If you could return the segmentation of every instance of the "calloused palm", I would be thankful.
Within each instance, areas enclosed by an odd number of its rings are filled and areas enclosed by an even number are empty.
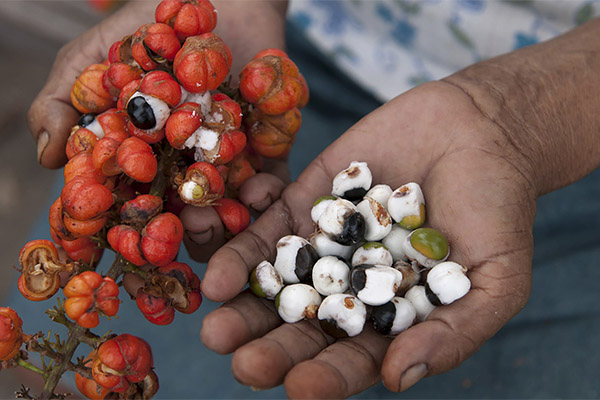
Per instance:
[[[38,160],[44,167],[59,168],[66,163],[65,146],[71,129],[78,121],[80,114],[71,104],[70,95],[71,86],[83,69],[92,64],[102,62],[107,56],[109,47],[116,41],[135,32],[142,24],[154,22],[154,12],[159,0],[131,0],[118,11],[76,39],[64,46],[59,52],[46,83],[32,104],[28,113],[28,124],[33,137],[38,144]],[[211,1],[218,11],[218,23],[215,31],[231,49],[234,56],[231,74],[234,81],[244,65],[260,50],[271,47],[284,48],[284,28],[285,2],[258,1],[252,2],[224,0]],[[225,241],[223,225],[214,209],[189,207],[180,215],[186,231],[185,243],[193,258],[204,262]],[[245,182],[241,189],[240,200],[255,211],[261,212],[278,197],[289,178],[287,162],[268,162],[264,171]]]
[[[424,376],[442,373],[457,366],[472,354],[525,305],[530,292],[533,246],[532,231],[537,193],[527,173],[527,164],[520,152],[512,146],[501,129],[485,117],[461,88],[445,82],[436,82],[423,85],[398,97],[362,119],[323,152],[255,223],[213,255],[201,286],[204,294],[213,301],[229,301],[204,318],[201,338],[208,348],[220,353],[234,352],[232,363],[233,375],[242,383],[258,388],[268,388],[284,383],[289,397],[296,398],[331,398],[346,397],[364,390],[382,380],[388,389],[395,391],[404,390]],[[337,341],[323,333],[314,320],[282,325],[271,301],[260,299],[243,290],[250,270],[264,259],[274,260],[276,240],[289,233],[307,237],[314,229],[309,210],[317,197],[330,193],[332,177],[354,160],[367,161],[376,183],[385,183],[394,188],[408,182],[419,182],[426,197],[427,224],[443,232],[449,240],[451,248],[450,259],[468,267],[472,288],[466,296],[450,305],[436,308],[425,322],[413,326],[392,340],[379,335],[368,328],[356,337]]]

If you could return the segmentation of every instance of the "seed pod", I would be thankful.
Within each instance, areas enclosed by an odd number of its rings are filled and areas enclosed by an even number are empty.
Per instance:
[[[274,55],[269,55],[254,59],[245,65],[240,74],[239,92],[243,98],[265,114],[274,115],[282,114],[296,107],[302,95],[303,87],[299,79],[299,71],[294,62],[287,57],[281,57]]]
[[[317,232],[309,238],[310,243],[317,252],[320,257],[330,256],[334,256],[339,257],[345,260],[350,260],[351,257],[354,251],[354,245],[343,245],[336,242],[331,239],[325,234],[321,232]]]
[[[235,156],[228,166],[227,175],[227,184],[235,193],[241,186],[246,181],[257,173],[257,168],[253,164],[253,160],[252,155],[248,152],[247,148]]]
[[[400,286],[402,279],[402,273],[391,267],[382,266],[378,267],[367,265],[357,265],[351,269],[350,276],[350,286],[355,295],[365,304],[375,306],[384,304],[391,300]]]
[[[52,242],[45,240],[34,240],[25,244],[20,251],[19,258],[19,262],[21,266],[21,274],[18,280],[18,289],[28,300],[37,301],[45,300],[53,296],[58,290],[60,286],[60,281],[59,272],[72,272],[74,265],[71,263],[64,263],[60,262],[56,248]]]
[[[121,91],[125,86],[131,82],[142,78],[144,71],[136,64],[134,65],[122,62],[114,62],[109,65],[107,70],[103,72],[102,83],[107,92],[115,99],[118,99]]]
[[[239,103],[223,93],[213,93],[210,108],[204,113],[205,119],[204,125],[208,128],[220,132],[235,131],[240,129],[242,121],[242,111]]]
[[[201,107],[198,103],[192,102],[186,102],[179,105],[170,115],[167,120],[165,127],[165,135],[171,146],[177,149],[183,149],[186,142],[202,125],[202,118],[203,116]]]
[[[202,303],[202,296],[200,290],[200,279],[193,271],[190,266],[184,263],[174,261],[166,265],[159,267],[156,274],[151,277],[152,285],[159,288],[163,296],[168,299],[173,308],[178,311],[186,314],[190,314],[196,311]]]
[[[217,23],[217,11],[209,0],[163,0],[158,5],[155,12],[155,21],[167,24],[173,28],[179,40],[183,42],[187,37],[194,36],[213,31]]]
[[[418,228],[410,233],[403,242],[403,251],[410,260],[414,260],[425,268],[430,268],[448,258],[450,251],[449,245],[447,240],[441,232],[431,228]]]
[[[402,273],[402,281],[400,286],[396,292],[396,296],[402,296],[412,287],[418,284],[421,280],[421,275],[420,271],[411,264],[402,260],[396,262],[391,266],[396,269]]]
[[[94,235],[100,231],[106,224],[109,218],[105,215],[101,215],[87,220],[79,220],[72,218],[69,214],[65,213],[63,216],[63,222],[65,229],[69,232],[72,237],[77,238],[81,238],[88,237]]]
[[[131,52],[134,59],[144,70],[149,71],[155,70],[161,65],[174,60],[175,57],[181,46],[179,41],[173,29],[166,24],[160,23],[151,23],[140,26],[134,34],[132,38]]]
[[[421,285],[416,285],[411,288],[405,293],[404,298],[410,301],[413,305],[415,307],[417,318],[421,322],[427,320],[428,315],[437,307],[431,303],[426,294],[425,286]]]
[[[298,109],[304,108],[308,103],[309,102],[310,94],[309,87],[307,82],[304,76],[300,73],[299,74],[298,79],[300,82],[302,86],[302,92],[299,100],[297,106]]]
[[[139,92],[135,92],[128,101],[126,109],[132,125],[140,130],[149,131],[160,131],[165,125],[170,113],[169,105],[164,101],[156,97]],[[131,133],[135,135],[135,130]]]
[[[150,346],[142,338],[127,334],[122,334],[101,344],[97,351],[97,358],[94,362],[92,368],[92,374],[96,382],[102,386],[118,393],[123,393],[128,389],[131,383],[135,383],[143,381],[150,372],[153,366],[153,359]]]
[[[120,211],[120,217],[121,223],[133,226],[138,226],[142,227],[146,225],[148,221],[160,213],[163,207],[163,202],[162,198],[148,194],[141,194],[135,198],[124,203]]]
[[[339,293],[337,294],[332,294],[324,298],[318,310],[318,319],[323,330],[330,335],[337,338],[350,337],[356,336],[362,332],[366,319],[366,306],[355,296]]]
[[[470,290],[471,284],[469,279],[466,275],[467,269],[463,266],[457,263],[450,261],[446,261],[436,265],[428,271],[427,275],[425,288],[429,299],[434,305],[446,305],[452,303],[465,295]]]
[[[403,228],[410,230],[416,229],[423,225],[425,218],[425,200],[420,186],[416,183],[411,182],[400,187],[395,190],[390,197],[387,204],[387,209],[393,219]]]
[[[66,252],[68,256],[71,260],[81,262],[90,265],[96,265],[100,262],[104,249],[95,242],[90,239],[90,237],[83,237],[71,240],[62,239],[59,244],[60,244]]]
[[[332,256],[326,256],[319,259],[314,265],[312,272],[312,283],[314,287],[321,295],[326,296],[337,293],[345,293],[349,287],[350,268],[348,264],[344,261]]]
[[[96,145],[97,139],[96,135],[91,131],[79,125],[75,125],[72,129],[66,144],[65,151],[68,159],[72,158],[76,155],[80,153],[87,152],[92,152],[95,145]]]
[[[394,261],[406,260],[407,258],[404,252],[403,248],[403,244],[407,237],[411,232],[401,227],[397,224],[393,224],[392,228],[390,232],[387,236],[382,239],[382,242],[391,253]]]
[[[103,277],[95,271],[85,271],[70,279],[63,291],[64,294],[67,298],[64,304],[65,311],[70,318],[75,321],[81,326],[88,329],[96,327],[99,323],[98,310],[106,315],[113,316],[118,312],[120,302],[118,296],[119,290],[114,280],[109,277]]]
[[[354,201],[362,199],[370,188],[372,183],[372,175],[370,170],[365,162],[352,161],[349,166],[349,167],[341,171],[333,178],[332,189],[331,195],[343,198],[350,201]]]
[[[294,323],[304,319],[312,319],[316,318],[319,306],[321,303],[321,297],[315,289],[309,285],[301,283],[295,283],[284,287],[275,298],[275,305],[279,315],[286,323]]]
[[[280,114],[274,115],[267,114],[257,109],[252,110],[245,118],[244,123],[250,144],[258,153],[265,157],[272,158],[283,158],[288,155],[294,142],[302,123],[302,116],[297,107]]]
[[[82,152],[71,158],[65,166],[63,172],[65,184],[77,176],[81,176],[86,178],[90,178],[102,184],[107,180],[107,176],[97,169],[95,167],[92,155],[90,152]]]
[[[316,225],[320,217],[329,204],[331,204],[336,198],[335,196],[327,195],[326,196],[322,196],[317,199],[313,205],[311,209],[311,218]]]
[[[284,286],[281,276],[271,263],[265,260],[258,264],[251,272],[249,280],[249,287],[255,295],[272,300],[274,299]]]
[[[63,211],[69,214],[70,217],[82,221],[90,220],[99,216],[108,210],[112,205],[114,201],[111,191],[106,187],[98,182],[94,179],[78,176],[66,183],[61,192],[61,200]]]
[[[416,317],[416,310],[413,304],[407,299],[400,297],[394,297],[391,301],[383,305],[375,307],[371,313],[370,318],[373,328],[378,332],[384,335],[394,336],[407,329],[414,324]]]
[[[76,386],[79,391],[83,395],[87,398],[93,400],[101,400],[107,398],[110,392],[111,391],[101,386],[93,379],[89,379],[83,376],[78,373],[75,373],[75,380]],[[96,353],[94,350],[86,357],[84,365],[90,369],[94,361],[97,357]]]
[[[158,163],[156,158],[150,145],[144,141],[136,137],[129,137],[122,142],[117,151],[117,164],[127,176],[139,182],[148,183],[152,181],[156,175],[158,168]]]
[[[382,244],[378,242],[367,242],[354,251],[351,262],[353,267],[361,264],[383,266],[392,266],[393,262],[392,256],[388,249]]]
[[[321,215],[318,222],[318,226],[321,231],[329,236],[333,240],[343,245],[349,245],[357,243],[363,239],[365,230],[365,225],[364,218],[350,201],[339,198],[328,205]]]
[[[275,269],[281,274],[284,283],[288,284],[302,282],[309,282],[312,276],[312,270],[315,263],[319,258],[318,254],[307,240],[301,237],[294,235],[288,235],[281,238],[276,245],[277,253],[274,265]]]
[[[141,247],[143,255],[148,262],[156,266],[162,266],[167,264],[174,260],[179,250],[180,245],[183,239],[183,227],[181,222],[178,217],[173,214],[165,212],[151,219],[142,231]]]
[[[180,197],[183,202],[196,206],[206,206],[211,204],[217,199],[223,196],[225,187],[222,176],[216,167],[206,162],[198,162],[189,166],[183,179],[176,181],[178,185],[178,192]]]
[[[116,105],[113,98],[104,87],[102,84],[102,76],[109,66],[101,64],[92,64],[83,70],[77,78],[72,86],[70,96],[73,105],[80,113],[100,113]]]
[[[249,225],[251,221],[251,216],[248,207],[237,200],[230,198],[220,198],[213,206],[226,229],[229,234],[236,235],[246,229]]]
[[[140,246],[141,237],[137,230],[127,225],[116,225],[109,229],[107,235],[107,239],[114,251],[120,254],[129,261],[138,266],[142,266],[148,263],[141,251]]]
[[[18,314],[12,309],[8,307],[0,307],[0,361],[4,361],[12,359],[18,353],[23,342],[22,321]]]
[[[368,241],[377,241],[381,240],[388,235],[392,228],[392,220],[384,206],[370,197],[366,197],[356,205],[357,209],[364,218],[365,220],[365,234],[364,239]]]
[[[385,184],[379,184],[372,186],[365,195],[365,197],[369,197],[376,201],[380,204],[386,207],[389,199],[393,191],[392,191],[391,187]]]
[[[218,35],[212,32],[208,32],[200,35],[188,37],[180,50],[176,55],[173,66],[173,69],[179,83],[188,91],[194,93],[199,93],[217,89],[230,72],[232,60],[232,54],[229,48]]]
[[[168,298],[162,297],[159,293],[156,297],[153,293],[146,292],[144,287],[140,287],[137,292],[136,297],[136,304],[144,317],[150,322],[157,325],[168,325],[173,322],[175,313],[175,311]]]

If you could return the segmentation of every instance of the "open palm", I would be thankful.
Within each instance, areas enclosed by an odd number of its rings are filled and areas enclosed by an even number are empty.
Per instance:
[[[204,319],[201,338],[208,347],[220,353],[234,352],[232,363],[233,375],[242,383],[259,388],[268,388],[284,383],[289,397],[339,398],[358,393],[381,381],[392,391],[405,390],[424,376],[442,373],[457,366],[472,354],[524,306],[529,296],[533,248],[532,229],[535,213],[536,189],[526,173],[521,153],[508,142],[503,132],[480,112],[462,90],[443,82],[435,82],[413,89],[376,110],[360,121],[324,151],[256,222],[217,252],[210,260],[202,285],[203,293],[213,301],[229,301]],[[250,270],[264,259],[274,261],[276,241],[284,235],[295,234],[306,237],[314,230],[309,210],[317,197],[330,193],[332,177],[354,160],[367,161],[375,183],[385,183],[394,188],[409,182],[418,182],[426,195],[427,224],[446,234],[451,246],[450,259],[468,267],[473,289],[456,303],[435,309],[425,322],[413,326],[393,339],[383,337],[368,328],[356,337],[336,341],[324,333],[314,320],[283,325],[270,301],[258,298],[243,290]]]

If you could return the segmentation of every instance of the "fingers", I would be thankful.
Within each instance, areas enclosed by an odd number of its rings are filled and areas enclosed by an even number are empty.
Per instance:
[[[225,243],[225,230],[222,222],[217,213],[213,207],[196,207],[188,205],[182,211],[179,216],[184,228],[184,244],[190,255],[193,259],[199,262],[206,262],[215,251]]]
[[[283,202],[278,201],[263,214],[259,219],[217,251],[209,261],[201,288],[206,297],[213,301],[220,302],[231,299],[242,291],[247,282],[249,273],[258,263],[264,260],[273,260],[273,255],[275,251],[275,243],[282,237],[295,231],[291,224],[293,218]]]
[[[241,186],[239,196],[240,201],[248,207],[254,214],[262,213],[269,206],[280,197],[281,193],[285,187],[285,183],[281,179],[274,175],[267,173],[260,173],[251,177]]]
[[[274,308],[273,301],[261,299],[246,290],[234,299],[208,314],[203,320],[201,332],[202,342],[210,349],[221,354],[228,354],[249,341],[262,336],[282,323]]]

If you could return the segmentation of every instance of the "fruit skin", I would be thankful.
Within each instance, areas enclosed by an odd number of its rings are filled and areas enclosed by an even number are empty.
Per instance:
[[[173,28],[178,38],[183,42],[187,37],[194,36],[213,31],[217,23],[217,14],[216,10],[210,1],[206,0],[163,0],[158,5],[155,12],[155,21],[167,24]]]
[[[138,266],[142,266],[148,263],[141,251],[140,246],[141,237],[139,232],[131,226],[125,225],[116,225],[109,230],[107,234],[107,239],[112,248],[115,252],[120,254],[129,261]]]
[[[153,294],[147,293],[144,289],[146,288],[139,288],[136,297],[136,304],[146,319],[150,322],[157,325],[169,325],[174,319],[175,311],[171,305],[169,299],[159,296],[154,296]]]
[[[140,26],[133,36],[131,49],[133,58],[145,71],[149,71],[156,70],[160,65],[173,60],[181,46],[173,28],[166,24],[160,23],[150,23]]]
[[[131,82],[142,78],[144,71],[136,65],[132,65],[122,62],[113,62],[108,66],[107,70],[103,73],[102,80],[103,87],[115,100],[118,99],[120,93],[123,88],[124,87]]]
[[[174,261],[166,265],[158,268],[158,278],[155,282],[160,282],[163,292],[168,295],[172,302],[173,307],[178,311],[186,314],[190,314],[196,311],[202,303],[202,297],[200,289],[200,279],[193,271],[189,265],[181,262]]]
[[[114,101],[113,97],[104,87],[102,83],[102,78],[104,73],[109,67],[103,64],[92,64],[83,70],[72,85],[70,95],[71,101],[74,107],[80,112],[84,114],[89,113],[93,113],[98,114],[114,106]]]
[[[240,75],[239,91],[244,99],[266,114],[275,115],[281,114],[296,107],[303,95],[303,84],[299,77],[299,70],[293,61],[286,57],[267,55],[260,58],[255,58],[245,65]]]
[[[174,109],[167,120],[165,127],[165,135],[170,145],[176,149],[183,149],[185,141],[199,128],[202,126],[203,120],[203,116],[200,104],[192,102],[185,102]]]
[[[120,302],[118,296],[119,290],[114,280],[109,277],[103,277],[95,271],[84,271],[71,279],[64,288],[63,292],[67,298],[64,304],[65,311],[69,317],[74,320],[81,326],[88,329],[96,327],[99,323],[98,310],[109,316],[113,316],[117,314]]]
[[[77,389],[79,390],[81,394],[92,400],[100,400],[105,398],[111,391],[97,384],[95,380],[86,378],[82,376],[78,373],[75,373],[75,381]],[[97,357],[95,351],[93,351],[87,356],[87,360],[84,365],[90,368]]]
[[[149,194],[142,194],[124,203],[120,211],[120,218],[122,223],[133,226],[145,226],[148,222],[151,219],[160,213],[163,207],[163,202],[162,198]]]
[[[180,197],[186,204],[190,204],[196,206],[206,206],[212,204],[215,200],[220,198],[224,195],[225,187],[223,178],[218,168],[210,163],[204,162],[196,162],[188,167],[186,171],[185,177],[177,180],[178,188],[178,192]],[[186,182],[192,182],[198,186],[196,190],[198,195],[191,199],[186,197],[183,193]]]
[[[63,247],[67,253],[68,256],[74,261],[80,261],[90,265],[93,263],[98,264],[103,254],[104,249],[98,245],[88,237],[82,237],[71,241],[69,240],[63,240],[57,243]]]
[[[247,207],[237,200],[229,198],[222,198],[213,206],[227,230],[234,235],[236,235],[248,227],[251,219],[250,213]]]
[[[131,384],[143,381],[150,372],[153,366],[153,358],[150,346],[141,338],[128,334],[122,334],[107,341],[100,345],[97,351],[97,359],[94,360],[92,368],[92,374],[96,382],[103,387],[118,393],[125,392]]]
[[[83,152],[92,152],[94,147],[98,140],[96,135],[91,131],[83,127],[76,125],[72,130],[66,144],[65,152],[68,159],[72,158],[76,155]]]
[[[24,335],[22,331],[22,321],[18,314],[12,309],[8,307],[0,307],[0,360],[3,361],[12,359],[19,351],[24,339]]]
[[[89,220],[98,217],[109,209],[112,205],[114,201],[111,191],[106,187],[93,178],[77,176],[65,184],[61,193],[61,199],[63,211],[73,218],[82,221]]]
[[[176,56],[173,65],[175,75],[180,84],[188,91],[192,93],[201,93],[207,90],[216,90],[227,76],[231,68],[232,60],[232,56],[230,48],[225,44],[219,36],[211,32],[196,36],[188,37],[180,50]]]
[[[171,213],[165,212],[151,219],[142,231],[141,248],[145,258],[150,263],[157,266],[162,266],[167,264],[174,260],[179,250],[180,245],[183,239],[183,226],[178,217]]]

